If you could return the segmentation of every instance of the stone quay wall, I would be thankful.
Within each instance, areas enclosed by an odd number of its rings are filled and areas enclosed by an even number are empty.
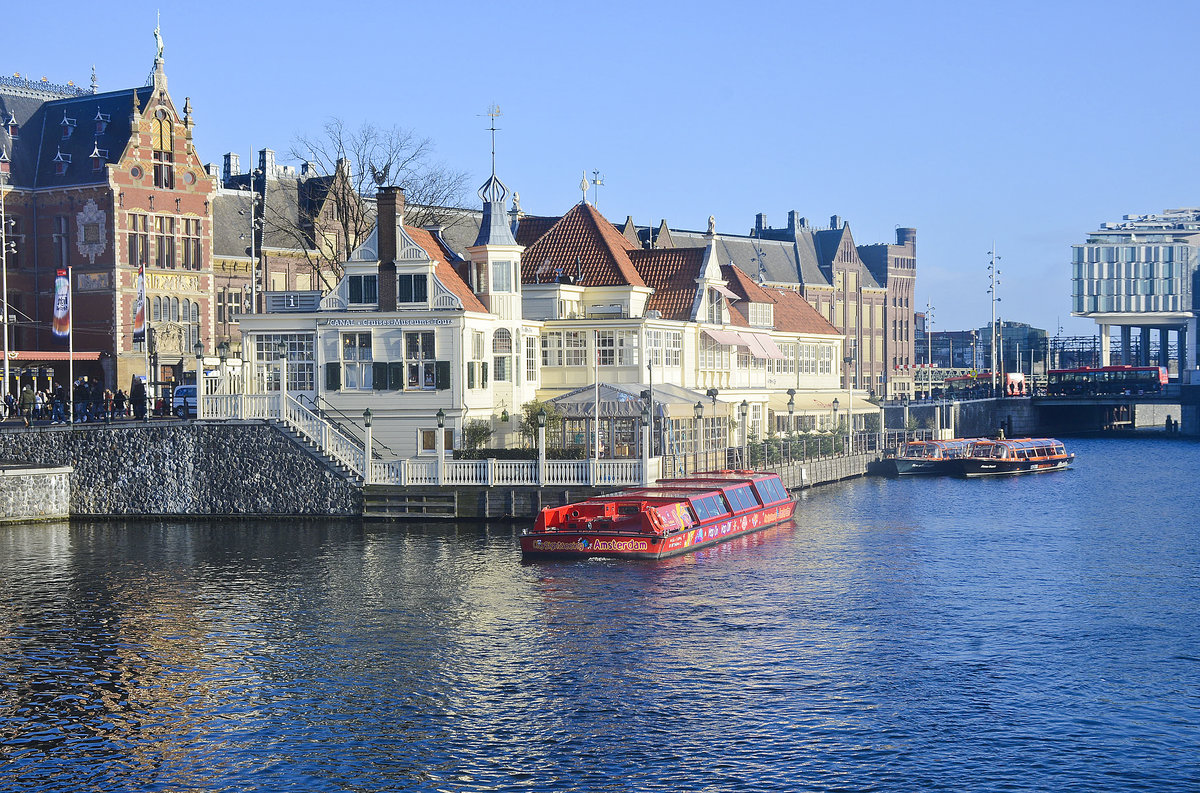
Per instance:
[[[177,515],[280,516],[361,515],[362,499],[360,486],[330,468],[275,427],[262,422],[177,422],[148,423],[123,422],[110,425],[79,425],[0,430],[0,461],[41,466],[71,466],[69,504],[71,516],[173,516]]]
[[[70,467],[2,466],[0,470],[0,523],[23,522],[45,520],[60,520],[69,516]]]

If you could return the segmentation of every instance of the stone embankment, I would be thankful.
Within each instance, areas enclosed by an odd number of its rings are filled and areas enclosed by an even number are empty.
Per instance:
[[[74,516],[171,516],[179,515],[274,516],[354,516],[362,513],[362,497],[360,485],[338,474],[272,426],[261,422],[185,423],[124,423],[0,430],[0,461],[50,467],[71,465],[69,511]]]

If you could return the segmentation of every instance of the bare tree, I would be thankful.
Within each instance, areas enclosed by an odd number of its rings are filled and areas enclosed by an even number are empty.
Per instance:
[[[463,203],[467,173],[453,170],[433,159],[433,142],[401,127],[380,128],[369,122],[352,129],[340,118],[329,118],[318,135],[296,137],[289,150],[290,158],[306,164],[306,172],[293,185],[269,184],[263,210],[263,234],[302,256],[325,289],[331,288],[342,277],[342,263],[367,239],[375,224],[374,194],[380,185],[397,185],[405,189],[406,210],[405,223],[414,226],[445,222],[455,216],[446,209]]]

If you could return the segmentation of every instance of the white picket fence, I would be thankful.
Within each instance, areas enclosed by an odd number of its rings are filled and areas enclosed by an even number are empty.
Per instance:
[[[381,460],[368,458],[363,444],[350,438],[324,418],[289,395],[282,410],[280,393],[227,393],[243,385],[210,378],[200,401],[198,415],[202,420],[262,420],[282,423],[369,484],[391,485],[486,486],[550,486],[561,487],[584,486],[631,486],[656,481],[661,467],[661,458],[652,458],[644,475],[642,461],[634,459],[576,460],[443,460],[420,458]]]

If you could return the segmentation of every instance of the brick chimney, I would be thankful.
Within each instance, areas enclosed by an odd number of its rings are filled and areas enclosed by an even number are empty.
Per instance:
[[[403,221],[405,197],[403,189],[396,186],[386,186],[379,189],[376,196],[377,206],[377,243],[379,259],[378,286],[378,303],[380,311],[396,311],[397,289],[395,260],[397,256],[397,228]]]

